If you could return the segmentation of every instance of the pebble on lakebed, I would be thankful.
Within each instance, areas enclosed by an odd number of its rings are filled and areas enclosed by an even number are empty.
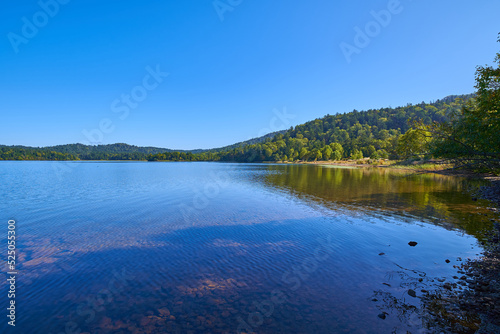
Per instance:
[[[418,244],[418,243],[414,241],[410,241],[408,244],[409,246],[414,247]]]
[[[457,275],[452,278],[459,282],[447,282],[442,285],[442,289],[437,294],[427,293],[424,298],[424,303],[431,306],[435,317],[434,322],[450,328],[448,332],[479,333],[500,333],[500,283],[498,279],[500,266],[500,226],[497,222],[498,218],[493,220],[493,228],[486,233],[485,248],[478,259],[467,259],[463,262],[462,258],[456,258],[461,264],[452,266],[457,269]],[[496,181],[497,187],[497,194],[500,194],[500,181]],[[500,203],[497,196],[497,203]]]
[[[379,318],[384,320],[385,318],[386,320],[386,315],[389,313],[384,312],[378,315]]]

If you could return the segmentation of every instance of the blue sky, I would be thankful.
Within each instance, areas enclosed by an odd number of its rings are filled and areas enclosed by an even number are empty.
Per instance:
[[[475,65],[491,64],[500,46],[496,41],[500,28],[500,2],[495,0],[481,1],[452,0],[434,1],[419,0],[347,1],[318,0],[306,1],[276,0],[171,0],[159,1],[47,0],[37,1],[18,0],[3,3],[0,15],[0,112],[0,144],[42,146],[81,142],[88,143],[107,143],[123,142],[136,145],[184,149],[219,147],[258,136],[266,132],[286,128],[329,114],[431,101],[450,95],[473,92]],[[345,55],[345,45],[356,51]],[[358,36],[357,27],[367,36]]]

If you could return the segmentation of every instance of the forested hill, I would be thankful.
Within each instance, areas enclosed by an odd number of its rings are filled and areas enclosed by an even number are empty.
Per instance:
[[[409,104],[403,107],[374,109],[363,111],[354,111],[342,114],[328,115],[287,130],[280,131],[261,137],[221,148],[206,150],[183,151],[152,147],[140,147],[124,144],[101,145],[93,146],[78,144],[73,144],[39,148],[20,146],[0,146],[0,160],[139,160],[162,161],[228,161],[249,162],[272,161],[319,160],[338,160],[344,158],[359,159],[363,157],[379,158],[398,157],[397,150],[399,137],[409,129],[412,120],[421,120],[425,124],[449,120],[451,114],[459,112],[466,101],[474,97],[474,94],[449,96],[431,103]]]
[[[238,148],[265,142],[270,139],[273,139],[276,135],[285,133],[288,130],[279,130],[281,131],[277,131],[270,133],[269,133],[263,136],[250,139],[245,141],[222,147],[219,148],[205,149],[190,150],[189,152],[193,153],[214,152],[220,152],[227,151]]]
[[[153,154],[172,151],[172,150],[163,148],[153,147],[142,147],[120,143],[104,145],[94,145],[74,144],[62,145],[47,147],[45,148],[53,151],[77,155],[89,155],[102,153],[107,154],[125,154],[130,153]]]
[[[154,147],[142,147],[120,143],[104,145],[98,145],[70,144],[44,147],[14,146],[10,146],[0,145],[0,160],[148,160],[153,155],[161,153],[176,152],[176,155],[186,157],[182,160],[191,160],[195,159],[194,153],[227,151],[228,150],[253,144],[265,142],[280,133],[284,133],[287,130],[282,130],[228,146],[219,148],[202,150],[176,150]]]
[[[204,160],[250,162],[267,161],[323,160],[339,160],[343,158],[359,159],[363,157],[380,158],[397,158],[398,139],[410,128],[412,120],[418,120],[426,124],[447,121],[453,113],[458,113],[466,101],[474,97],[474,94],[449,96],[440,100],[430,103],[409,104],[405,107],[373,109],[359,112],[355,110],[344,114],[328,115],[322,118],[311,121],[276,135],[265,142],[235,148],[221,152],[211,151],[193,155],[186,155],[175,152],[165,153],[154,155],[149,159],[154,161],[169,160]]]
[[[168,149],[153,147],[141,147],[120,143],[107,145],[94,145],[74,144],[62,145],[38,148],[23,146],[6,146],[0,145],[0,160],[145,160],[151,155],[159,153],[172,151]]]

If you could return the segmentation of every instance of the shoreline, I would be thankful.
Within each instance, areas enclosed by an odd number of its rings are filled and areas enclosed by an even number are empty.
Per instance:
[[[317,162],[302,162],[298,164],[307,164],[359,168],[380,168],[406,171],[412,173],[429,173],[489,181],[487,185],[483,186],[475,193],[469,192],[474,200],[481,199],[489,201],[492,205],[489,209],[496,214],[496,218],[492,219],[493,227],[488,236],[488,240],[483,245],[484,249],[481,253],[479,258],[466,260],[458,266],[454,266],[457,270],[456,282],[440,284],[437,292],[432,293],[422,290],[426,292],[421,298],[424,315],[428,329],[443,333],[460,333],[467,334],[478,333],[483,334],[500,333],[500,195],[500,176],[478,173],[450,168],[436,169],[419,169],[418,166],[405,168],[405,166],[360,164],[349,162],[315,161]]]
[[[418,173],[431,173],[450,176],[463,177],[471,179],[483,179],[491,182],[500,181],[500,176],[484,173],[480,173],[463,170],[453,169],[453,167],[446,167],[438,168],[441,166],[449,166],[451,165],[426,164],[424,165],[435,167],[434,169],[426,168],[418,168],[418,164],[409,166],[401,165],[395,165],[395,163],[386,164],[360,164],[350,161],[345,161],[341,162],[337,161],[305,161],[296,163],[294,164],[314,165],[347,167],[360,168],[380,168],[403,171]]]
[[[483,173],[479,173],[463,170],[454,169],[449,165],[445,165],[429,163],[424,165],[433,168],[418,168],[419,164],[411,165],[396,165],[394,159],[387,164],[360,164],[353,161],[297,161],[293,162],[273,161],[251,162],[223,161],[202,160],[200,161],[178,160],[153,161],[145,160],[70,160],[38,160],[28,159],[26,160],[0,160],[0,162],[6,161],[15,162],[83,162],[87,163],[112,162],[122,163],[125,162],[150,162],[154,163],[169,162],[203,162],[226,163],[249,164],[285,164],[308,165],[333,166],[359,168],[380,168],[417,173],[431,173],[443,175],[463,177],[473,179],[484,179],[492,182],[500,180],[500,174],[499,176]],[[442,166],[449,166],[447,167],[440,167]]]
[[[471,179],[483,179],[491,182],[500,181],[500,175],[498,176],[490,174],[473,172],[464,170],[453,169],[452,167],[444,167],[440,168],[440,166],[449,166],[451,165],[429,164],[423,164],[434,168],[418,168],[419,164],[411,165],[396,165],[394,161],[392,161],[388,164],[361,164],[351,161],[297,161],[293,162],[273,161],[251,162],[221,161],[201,160],[203,161],[175,160],[156,161],[142,160],[34,160],[30,159],[28,160],[0,160],[0,162],[6,161],[13,162],[60,162],[64,163],[69,162],[82,162],[89,163],[112,162],[120,163],[129,162],[150,162],[154,163],[169,162],[203,162],[226,163],[249,164],[285,164],[308,165],[333,166],[359,168],[380,168],[401,171],[406,171],[416,173],[431,173],[450,176],[464,177]]]
[[[347,168],[379,168],[415,174],[435,174],[461,177],[469,179],[480,179],[489,181],[475,193],[469,192],[473,200],[481,199],[488,200],[491,204],[489,209],[494,212],[493,227],[489,232],[489,239],[483,246],[483,250],[477,259],[467,260],[455,267],[457,271],[455,281],[445,282],[436,285],[437,292],[427,293],[422,286],[418,289],[412,290],[410,296],[414,297],[416,290],[425,294],[419,297],[422,305],[423,320],[434,329],[440,330],[444,333],[500,333],[500,197],[500,176],[470,172],[451,168],[432,169],[418,168],[418,164],[408,166],[402,165],[394,166],[393,161],[384,161],[388,164],[359,164],[354,161],[312,161],[298,162],[259,162],[265,164],[315,165],[320,166],[335,166]],[[151,162],[143,160],[1,160],[5,161],[38,161],[93,163],[126,163]],[[443,167],[448,165],[427,163],[423,166],[436,167]],[[162,162],[215,162],[213,161],[158,161]]]

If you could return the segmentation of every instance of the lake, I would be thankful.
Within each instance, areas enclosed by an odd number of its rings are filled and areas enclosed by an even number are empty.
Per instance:
[[[442,281],[453,282],[461,259],[475,258],[482,250],[479,242],[490,225],[486,202],[472,200],[465,190],[480,184],[459,178],[434,174],[423,175],[385,169],[355,169],[313,165],[263,164],[108,162],[0,162],[0,212],[3,229],[0,234],[7,236],[7,220],[15,219],[17,240],[16,333],[342,333],[415,333],[424,332],[420,289],[432,291],[442,285]],[[2,280],[0,303],[2,311],[0,331],[6,330],[7,282]],[[1,240],[2,267],[6,268],[7,238]],[[416,298],[408,294],[409,288],[416,291]]]

